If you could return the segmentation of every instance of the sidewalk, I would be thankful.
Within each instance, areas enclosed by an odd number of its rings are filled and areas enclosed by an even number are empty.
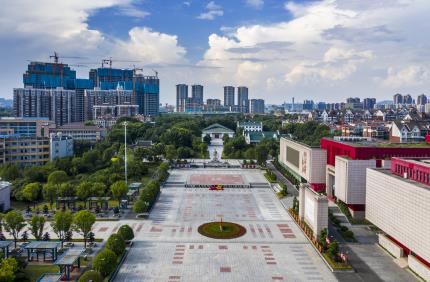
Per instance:
[[[288,194],[294,196],[298,196],[298,191],[294,185],[286,178],[282,175],[282,173],[278,171],[274,165],[273,166],[272,162],[267,162],[267,168],[273,172],[274,172],[277,178],[277,181],[282,183],[286,185],[287,187]]]

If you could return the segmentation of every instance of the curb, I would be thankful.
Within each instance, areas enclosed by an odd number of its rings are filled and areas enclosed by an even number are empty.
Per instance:
[[[333,269],[323,256],[314,245],[309,238],[302,229],[293,218],[294,225],[295,224],[305,237],[318,255],[322,260],[330,271],[333,273],[354,273],[356,272],[354,268],[350,269],[340,270],[342,269]],[[288,209],[282,201],[279,201],[286,211],[291,218],[290,212],[289,214]]]

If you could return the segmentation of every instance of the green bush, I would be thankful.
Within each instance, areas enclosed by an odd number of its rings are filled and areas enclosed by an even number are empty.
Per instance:
[[[134,237],[134,233],[132,228],[128,225],[122,225],[119,229],[117,233],[126,241],[129,241],[133,239]]]
[[[117,234],[112,234],[108,239],[105,245],[105,248],[112,250],[117,256],[121,255],[124,251],[126,246],[125,247],[125,243],[124,238]]]
[[[114,252],[109,249],[106,248],[104,249],[98,253],[93,262],[93,268],[97,271],[104,277],[106,277],[114,271],[116,267],[117,257],[117,256]]]
[[[79,279],[78,282],[103,282],[103,276],[98,272],[94,270],[89,270],[82,274]]]

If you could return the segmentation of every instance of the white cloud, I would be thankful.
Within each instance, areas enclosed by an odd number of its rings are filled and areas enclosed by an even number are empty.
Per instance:
[[[104,58],[112,56],[115,67],[131,68],[134,64],[139,67],[144,67],[145,73],[152,73],[150,66],[145,67],[148,64],[171,65],[188,63],[184,57],[186,53],[185,48],[179,45],[176,35],[161,33],[146,27],[137,27],[130,29],[128,39],[120,39],[90,27],[87,22],[90,16],[102,8],[113,8],[117,13],[126,14],[135,17],[143,17],[147,14],[142,10],[130,11],[129,7],[134,7],[134,0],[73,0],[68,1],[46,0],[35,1],[15,0],[4,0],[0,12],[0,59],[3,63],[0,67],[1,97],[11,97],[13,88],[22,86],[22,72],[26,69],[27,60],[49,60],[48,56],[55,50],[59,52],[61,61],[72,64],[78,62],[89,67],[96,67],[100,64],[93,64]],[[160,76],[163,80],[162,91],[168,92],[163,87],[168,88],[170,84],[174,85],[176,79],[183,77],[183,74],[175,69],[171,70],[160,69]],[[78,73],[79,77],[88,77],[88,68],[79,68],[72,66]],[[86,57],[75,61],[68,59],[62,59],[61,55]],[[117,60],[135,60],[139,62],[121,62]],[[188,76],[192,78],[192,74],[187,72]]]
[[[121,14],[127,16],[131,17],[136,18],[142,19],[150,15],[150,13],[139,8],[134,5],[130,4],[131,5],[125,5],[119,9]]]
[[[246,0],[247,5],[248,5],[257,9],[260,9],[264,4],[264,0]]]
[[[429,71],[425,68],[421,66],[416,65],[412,65],[404,68],[397,69],[390,67],[387,71],[387,76],[382,82],[385,87],[394,88],[404,88],[410,86],[422,85],[424,83],[429,81],[430,75]]]
[[[197,16],[197,19],[208,20],[213,20],[217,17],[223,16],[224,14],[224,12],[221,6],[217,4],[213,1],[211,1],[207,4],[206,9],[206,11]]]
[[[124,57],[144,62],[146,64],[164,64],[184,62],[184,57],[186,53],[185,49],[178,45],[177,36],[157,32],[145,27],[142,28],[136,27],[129,31],[129,39],[126,41],[118,41],[116,53],[118,57]]]
[[[401,72],[404,67],[419,62],[423,65],[430,65],[430,57],[427,52],[430,42],[426,36],[430,25],[425,19],[430,11],[430,2],[425,0],[406,1],[386,0],[375,2],[348,0],[325,0],[301,5],[295,1],[286,2],[284,8],[293,15],[293,20],[269,24],[245,25],[228,29],[228,33],[213,34],[209,35],[209,47],[199,64],[209,66],[223,66],[222,73],[207,77],[215,82],[241,79],[241,84],[252,85],[257,80],[264,83],[257,83],[249,92],[258,93],[273,102],[286,100],[285,93],[304,99],[310,98],[333,101],[342,100],[349,96],[374,96],[380,100],[393,95],[387,87],[394,87],[393,79],[374,79],[383,76],[381,69],[394,68],[389,76],[404,76],[402,83],[417,81],[411,91],[423,92],[430,87],[428,70],[414,68]],[[260,66],[253,70],[253,65]],[[249,77],[243,74],[249,72]]]

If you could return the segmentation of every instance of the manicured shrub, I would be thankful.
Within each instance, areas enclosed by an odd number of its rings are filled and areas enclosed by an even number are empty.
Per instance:
[[[149,207],[147,203],[146,202],[142,200],[139,200],[135,202],[133,206],[133,211],[136,213],[140,213],[147,212]]]
[[[103,282],[103,276],[98,272],[94,270],[89,270],[82,274],[78,281],[79,282]]]
[[[117,256],[114,252],[109,249],[106,248],[104,249],[98,253],[93,262],[93,268],[97,271],[104,277],[108,276],[108,275],[114,271],[116,266]]]
[[[112,250],[117,256],[121,255],[124,252],[125,248],[125,242],[123,238],[120,235],[116,234],[111,234],[106,243],[105,248]]]
[[[122,225],[119,229],[117,233],[126,241],[129,241],[133,239],[134,237],[134,233],[132,228],[128,225]]]

